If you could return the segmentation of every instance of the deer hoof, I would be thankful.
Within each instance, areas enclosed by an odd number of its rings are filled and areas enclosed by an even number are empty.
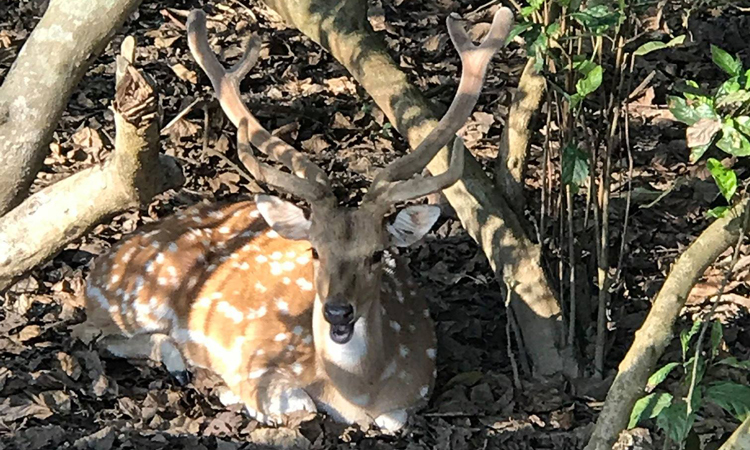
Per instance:
[[[400,430],[406,424],[408,417],[407,411],[400,409],[399,410],[395,410],[382,414],[376,418],[375,423],[383,432],[390,433],[394,433]]]
[[[317,412],[317,408],[311,397],[301,388],[292,388],[281,392],[275,397],[270,399],[264,408],[264,412],[277,423],[280,423],[279,419],[284,416],[297,412],[301,412],[305,411],[314,413]]]
[[[170,372],[170,374],[175,381],[180,387],[185,386],[190,382],[192,378],[190,372],[187,370],[178,371]]]

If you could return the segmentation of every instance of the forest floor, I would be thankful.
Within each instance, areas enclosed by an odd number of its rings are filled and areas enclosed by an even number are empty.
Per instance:
[[[453,217],[443,218],[425,241],[410,251],[412,273],[428,291],[439,338],[437,387],[428,407],[414,416],[406,430],[394,436],[337,424],[321,416],[294,428],[263,428],[236,409],[223,407],[214,394],[215,378],[199,372],[188,386],[178,386],[160,366],[106,357],[70,337],[70,327],[84,319],[78,300],[91,260],[129,232],[196,202],[247,197],[253,188],[222,159],[202,152],[202,138],[208,132],[208,146],[234,159],[234,130],[212,100],[207,80],[188,53],[183,24],[190,8],[204,8],[213,18],[210,31],[225,60],[232,61],[241,55],[243,38],[251,31],[259,33],[264,43],[260,62],[242,85],[246,101],[264,125],[306,151],[331,174],[340,200],[350,204],[358,201],[374,170],[406,152],[406,144],[349,74],[316,44],[284,25],[259,4],[236,1],[146,0],[89,70],[73,96],[58,127],[35,189],[107,159],[113,139],[114,56],[125,35],[136,36],[138,65],[158,82],[165,125],[188,110],[163,133],[163,150],[182,161],[187,180],[183,189],[159,196],[146,210],[124,213],[103,224],[22,280],[0,299],[0,449],[249,449],[261,445],[327,449],[583,449],[615,371],[674,260],[709,223],[705,211],[718,204],[718,191],[703,164],[689,165],[684,126],[675,122],[665,106],[677,80],[688,78],[713,86],[721,73],[710,61],[709,44],[717,45],[750,61],[750,17],[732,5],[708,10],[690,18],[688,31],[684,29],[680,5],[665,6],[662,22],[675,34],[691,33],[691,44],[649,55],[635,64],[633,87],[653,72],[653,77],[631,105],[629,133],[633,160],[632,210],[621,253],[627,182],[626,154],[614,158],[611,253],[621,269],[613,290],[605,381],[556,379],[535,381],[522,374],[519,389],[514,381],[508,350],[503,292],[480,249]],[[381,12],[372,15],[401,67],[436,105],[446,105],[455,90],[459,65],[441,24],[448,13],[472,11],[484,2],[383,0]],[[526,61],[523,52],[515,43],[495,58],[467,134],[467,147],[489,168],[495,156],[513,88]],[[750,291],[744,280],[750,275],[750,256],[744,256],[718,314],[724,322],[722,353],[750,360]],[[0,9],[0,83],[40,16],[39,2],[22,0]],[[594,220],[584,221],[585,196],[579,195],[575,221],[576,243],[583,255],[576,270],[583,315],[593,319],[595,265],[593,258]],[[715,407],[700,411],[695,430],[703,448],[713,448],[736,427],[737,421]],[[720,283],[729,255],[725,255],[707,272],[691,296],[678,327],[686,329]],[[535,142],[527,178],[527,218],[539,225],[541,149]],[[559,217],[551,216],[544,231],[545,264],[559,288]],[[644,428],[636,428],[619,448],[661,448],[661,435],[649,421]],[[706,376],[748,382],[748,374],[724,369]],[[682,361],[678,338],[662,361]],[[579,333],[580,342],[593,342],[593,320]],[[590,344],[581,347],[582,357],[590,362],[594,347]],[[679,392],[679,378],[673,375],[665,385]],[[470,19],[487,20],[488,10]],[[209,130],[204,129],[204,110],[209,116]]]

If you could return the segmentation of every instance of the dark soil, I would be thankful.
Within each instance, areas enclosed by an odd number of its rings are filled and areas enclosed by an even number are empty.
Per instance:
[[[257,31],[264,43],[260,62],[242,85],[246,102],[265,126],[305,151],[331,175],[341,202],[355,204],[377,168],[405,153],[407,146],[378,109],[342,67],[316,45],[278,21],[258,3],[242,6],[241,1],[146,0],[92,66],[74,94],[55,134],[45,166],[34,185],[36,189],[108,158],[115,130],[109,108],[114,94],[114,56],[125,35],[136,36],[138,65],[158,82],[165,125],[188,107],[190,111],[163,133],[163,150],[181,160],[188,180],[182,190],[163,194],[146,209],[117,216],[26,277],[0,299],[0,449],[239,449],[265,445],[318,448],[401,449],[583,449],[611,380],[531,380],[524,371],[515,383],[511,363],[523,364],[512,341],[513,361],[509,355],[503,290],[476,244],[449,214],[423,243],[410,250],[412,272],[428,292],[439,336],[437,389],[428,408],[415,416],[406,431],[393,436],[336,424],[322,417],[289,429],[263,428],[236,409],[225,409],[213,394],[214,376],[198,372],[189,385],[180,388],[159,365],[104,357],[70,337],[70,327],[85,319],[77,301],[91,260],[129,232],[195,202],[245,198],[254,188],[221,158],[203,153],[201,139],[208,132],[209,146],[233,160],[235,131],[212,100],[208,81],[189,55],[182,25],[190,8],[204,8],[215,21],[209,23],[222,59],[231,63],[241,55],[243,37]],[[677,49],[647,56],[636,64],[633,87],[654,70],[655,77],[634,101],[630,117],[630,142],[634,161],[632,206],[610,312],[612,332],[607,355],[607,374],[612,375],[643,320],[673,261],[709,222],[704,213],[718,202],[718,192],[703,164],[689,165],[683,126],[675,123],[664,106],[678,79],[687,77],[712,86],[720,74],[710,61],[709,42],[739,55],[749,63],[750,18],[736,7],[729,6],[701,11],[689,21],[695,41]],[[484,2],[430,0],[422,1],[384,0],[385,38],[397,61],[440,110],[454,94],[459,64],[441,24],[449,11],[470,12]],[[510,101],[510,92],[526,61],[522,51],[513,44],[495,60],[467,136],[467,146],[484,165],[491,167]],[[584,327],[579,335],[583,360],[592,360],[595,298],[594,220],[584,221],[585,196],[581,192],[576,217],[576,244],[583,254],[576,269]],[[44,9],[39,1],[18,1],[0,8],[0,83]],[[736,275],[721,315],[725,322],[723,351],[743,360],[750,358],[747,275],[745,268]],[[539,231],[541,151],[535,144],[528,174],[527,215],[545,241],[545,264],[558,287],[561,246],[558,216],[547,217],[545,229]],[[625,218],[627,164],[625,153],[614,158],[611,261],[618,262]],[[737,421],[717,408],[702,411],[696,426],[697,437],[711,449],[735,428]],[[691,316],[705,309],[706,298],[720,282],[729,255],[723,257],[695,290],[681,327],[688,327]],[[662,438],[650,422],[634,431],[621,448],[658,448]],[[681,5],[664,9],[665,22],[675,34],[682,34]],[[710,375],[748,383],[747,373],[724,372]],[[664,357],[664,362],[682,359],[677,340]],[[489,17],[489,9],[470,18],[477,21]],[[204,113],[209,115],[209,130],[204,130]],[[660,39],[660,31],[651,31],[650,39]]]

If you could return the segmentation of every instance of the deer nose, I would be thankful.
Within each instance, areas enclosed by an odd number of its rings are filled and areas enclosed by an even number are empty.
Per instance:
[[[348,303],[329,303],[324,306],[324,317],[327,322],[332,325],[347,325],[353,321],[354,309],[352,305]]]

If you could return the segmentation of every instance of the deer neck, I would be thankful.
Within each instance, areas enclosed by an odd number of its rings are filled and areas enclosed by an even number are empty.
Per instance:
[[[346,383],[352,376],[369,379],[378,377],[383,368],[384,356],[383,348],[384,334],[382,311],[380,305],[380,293],[371,301],[368,310],[362,311],[359,318],[355,324],[353,335],[350,341],[344,344],[337,344],[330,339],[330,329],[323,315],[323,302],[316,296],[313,312],[313,332],[316,351],[320,367],[334,383],[338,381]]]

